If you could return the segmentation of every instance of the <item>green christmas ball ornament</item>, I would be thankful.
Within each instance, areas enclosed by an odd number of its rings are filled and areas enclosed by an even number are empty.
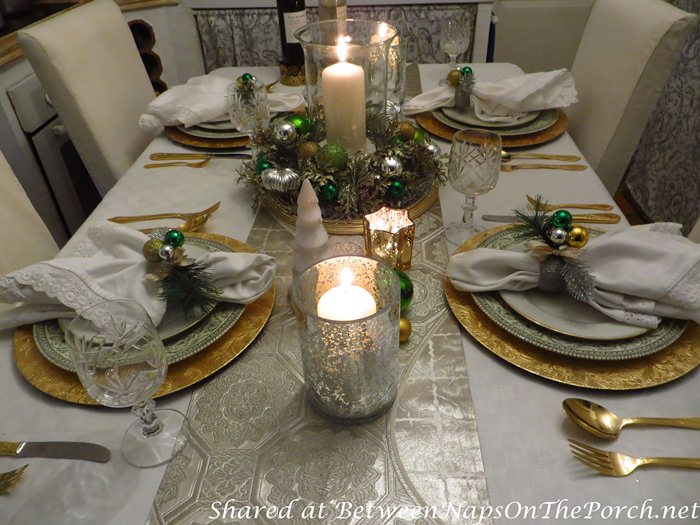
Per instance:
[[[348,155],[342,145],[335,143],[323,145],[316,157],[319,164],[323,169],[341,170],[346,167],[348,160]]]
[[[255,78],[252,74],[248,73],[244,73],[244,74],[240,75],[244,82],[250,82],[255,80]]]
[[[311,122],[309,118],[299,115],[291,115],[286,118],[286,120],[294,125],[299,135],[306,135],[311,132],[312,128]]]
[[[464,66],[464,67],[460,69],[460,73],[465,76],[471,74],[473,74],[473,72],[472,68],[468,66]]]
[[[556,210],[552,215],[549,222],[553,228],[562,229],[568,232],[572,227],[573,219],[571,213],[565,210]]]
[[[402,198],[406,194],[407,190],[406,184],[402,180],[395,178],[390,181],[390,184],[388,189],[388,193],[391,198],[396,200]]]
[[[249,73],[245,73],[236,79],[236,91],[249,91],[253,89],[256,78],[255,76]]]
[[[178,230],[172,229],[165,233],[163,239],[165,244],[175,247],[180,247],[184,244],[185,240],[184,234]]]
[[[400,284],[400,310],[403,312],[410,304],[412,300],[414,291],[412,282],[408,275],[402,271],[397,269],[393,269],[399,278]]]
[[[261,152],[257,155],[256,162],[256,173],[260,174],[267,169],[271,168],[271,164],[267,161],[266,161],[264,156]]]
[[[337,185],[331,181],[327,181],[321,188],[320,191],[322,200],[327,203],[331,203],[336,201],[338,197],[339,190]]]
[[[416,128],[413,136],[413,140],[416,142],[429,142],[430,138],[428,134],[422,129],[420,128]]]

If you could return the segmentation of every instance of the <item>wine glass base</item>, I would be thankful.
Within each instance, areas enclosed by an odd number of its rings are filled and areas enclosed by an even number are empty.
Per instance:
[[[470,228],[466,227],[465,223],[456,221],[447,224],[444,229],[447,240],[454,245],[459,246],[482,229],[473,227]]]
[[[172,409],[159,409],[154,411],[162,423],[162,428],[157,434],[149,436],[145,435],[142,430],[142,422],[138,420],[128,427],[123,438],[121,450],[124,459],[133,466],[141,468],[155,467],[167,463],[181,452],[187,443],[187,436],[189,432],[188,421],[184,414]]]

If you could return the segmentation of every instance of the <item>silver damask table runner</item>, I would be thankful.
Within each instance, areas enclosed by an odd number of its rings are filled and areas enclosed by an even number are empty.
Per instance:
[[[247,242],[258,250],[276,257],[279,267],[276,302],[271,318],[258,339],[241,356],[194,393],[187,413],[192,430],[189,446],[167,468],[149,518],[149,524],[217,525],[230,524],[369,524],[488,523],[488,494],[459,328],[444,302],[442,277],[448,258],[438,203],[416,221],[416,239],[410,276],[414,285],[414,298],[406,314],[413,324],[413,335],[400,349],[400,391],[391,412],[376,421],[358,426],[343,426],[327,422],[306,403],[295,322],[286,297],[291,280],[291,250],[294,232],[263,211],[259,214]],[[360,238],[334,237],[336,243],[361,242]]]

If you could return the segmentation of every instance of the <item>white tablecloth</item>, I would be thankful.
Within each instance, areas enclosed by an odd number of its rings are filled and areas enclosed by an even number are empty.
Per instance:
[[[571,511],[574,504],[641,505],[649,498],[656,514],[662,505],[691,506],[700,500],[700,477],[697,472],[668,469],[641,470],[626,479],[600,477],[574,461],[568,451],[566,437],[589,438],[565,418],[560,402],[567,397],[585,397],[609,406],[620,415],[696,415],[700,406],[700,379],[697,371],[667,386],[630,393],[588,391],[543,380],[517,369],[494,356],[465,334],[463,339],[492,506],[507,506],[513,514],[523,505],[538,505],[541,517],[548,502],[561,501]],[[0,367],[0,440],[81,440],[101,443],[113,450],[113,460],[106,464],[64,460],[0,458],[0,471],[8,470],[26,462],[30,465],[21,482],[0,504],[0,524],[81,524],[120,525],[145,523],[165,467],[145,470],[133,469],[121,459],[118,449],[123,432],[134,419],[128,411],[80,407],[49,398],[33,388],[14,369],[11,332],[0,332],[0,352],[4,361]],[[153,142],[107,196],[89,220],[119,215],[202,209],[221,199],[222,205],[204,230],[245,240],[255,217],[250,207],[252,193],[244,185],[235,183],[235,170],[240,161],[216,158],[204,169],[185,168],[146,170],[142,168],[151,152],[182,150],[161,136]],[[503,173],[495,190],[477,199],[477,219],[484,213],[506,213],[525,204],[524,195],[540,193],[550,201],[613,202],[591,169],[581,172],[534,170]],[[700,434],[677,429],[628,429],[611,447],[642,454],[700,456]],[[474,64],[475,75],[482,80],[498,79],[518,72],[518,68],[507,64]],[[445,222],[459,218],[462,196],[445,186],[440,195]],[[567,134],[533,150],[578,155],[579,151]],[[567,523],[577,521],[558,514],[555,502],[550,508],[549,520],[502,517],[495,523]],[[446,66],[421,66],[423,90],[435,86]],[[187,391],[163,399],[158,405],[185,411],[191,394]],[[274,68],[249,68],[266,82],[278,78]],[[629,523],[691,523],[687,520],[633,519]],[[598,513],[588,523],[606,523]],[[232,80],[242,70],[231,70]],[[445,151],[448,143],[439,142]]]

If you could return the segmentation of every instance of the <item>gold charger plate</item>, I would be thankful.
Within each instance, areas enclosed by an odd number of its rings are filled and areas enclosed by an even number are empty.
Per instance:
[[[170,140],[181,145],[197,148],[214,149],[230,149],[243,148],[249,146],[250,140],[249,136],[234,138],[222,139],[206,138],[196,137],[185,133],[176,127],[165,127],[165,134]]]
[[[504,148],[509,148],[530,146],[548,142],[562,135],[568,129],[568,118],[563,110],[557,109],[558,120],[551,126],[541,131],[524,135],[508,136],[502,136],[502,144]],[[450,127],[436,119],[432,112],[425,112],[416,115],[416,122],[424,129],[430,133],[440,138],[451,141],[453,136],[457,129]]]
[[[329,234],[340,235],[355,235],[363,233],[363,220],[361,218],[356,220],[333,220],[323,219],[324,226]],[[415,219],[430,209],[437,199],[439,193],[437,184],[434,184],[429,192],[422,198],[407,208],[411,219]],[[294,225],[297,219],[296,215],[289,212],[282,202],[270,195],[266,195],[263,200],[264,205],[275,216],[286,223]]]
[[[477,306],[471,293],[457,291],[446,278],[444,284],[447,303],[460,324],[480,343],[488,350],[513,365],[541,377],[573,386],[609,390],[631,390],[647,388],[664,384],[679,378],[700,366],[700,325],[691,322],[681,337],[664,350],[645,357],[621,361],[595,361],[569,357],[538,348],[510,334],[488,318]],[[462,252],[475,248],[488,237],[511,226],[506,225],[488,230],[477,235],[462,245],[456,252]]]
[[[191,357],[170,366],[164,383],[153,396],[157,398],[176,392],[192,385],[210,376],[228,364],[241,354],[255,339],[265,325],[270,315],[274,304],[275,292],[274,284],[264,295],[254,302],[247,305],[239,319],[227,333],[210,346]],[[51,396],[68,402],[87,405],[98,405],[96,401],[89,396],[81,384],[76,374],[64,370],[48,362],[40,353],[35,344],[31,324],[17,328],[14,335],[14,359],[18,370],[25,379],[37,389]],[[188,233],[189,236],[206,238],[224,244],[236,252],[255,252],[253,248],[239,241],[221,235],[206,233]]]

